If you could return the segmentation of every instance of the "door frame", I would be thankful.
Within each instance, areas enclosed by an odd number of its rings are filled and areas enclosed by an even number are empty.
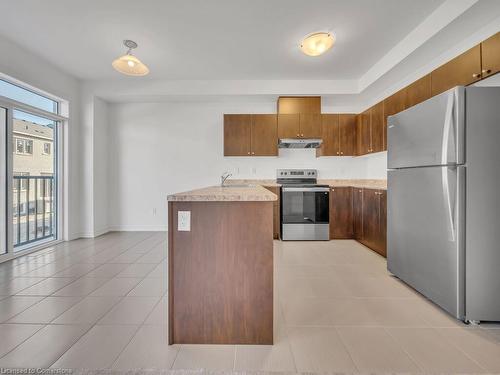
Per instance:
[[[31,253],[63,241],[62,237],[65,232],[67,209],[67,196],[65,187],[67,186],[67,176],[64,172],[67,158],[67,153],[64,144],[66,139],[65,135],[68,122],[68,118],[60,115],[42,110],[6,97],[0,96],[0,107],[7,109],[7,124],[5,144],[6,160],[6,179],[5,183],[6,191],[6,213],[0,213],[6,215],[6,227],[4,228],[6,235],[6,253],[0,255],[0,263],[21,256]],[[12,224],[13,220],[12,195],[13,161],[13,144],[11,140],[13,139],[13,110],[17,110],[38,116],[44,117],[58,122],[54,135],[55,147],[53,148],[55,155],[56,189],[55,210],[57,216],[56,223],[56,239],[45,241],[41,241],[28,248],[19,250],[14,253]]]

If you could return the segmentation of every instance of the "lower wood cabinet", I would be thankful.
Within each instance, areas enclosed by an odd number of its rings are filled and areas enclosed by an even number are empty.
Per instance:
[[[330,239],[348,239],[353,238],[353,221],[352,216],[353,212],[352,195],[352,187],[336,187],[330,189]]]
[[[359,241],[361,241],[363,237],[363,189],[357,188],[353,188],[352,194],[353,204],[353,238]]]
[[[360,242],[385,257],[386,255],[386,227],[385,223],[387,218],[382,218],[382,213],[386,213],[386,201],[384,192],[380,190],[368,189],[363,189],[363,221],[362,226],[363,236]]]
[[[385,257],[386,253],[387,211],[387,199],[385,190],[344,187],[336,187],[331,189],[330,202],[330,239],[355,239],[376,252]]]
[[[280,198],[281,200],[280,193],[280,187],[272,186],[262,186],[272,192],[278,196],[278,200],[273,202],[273,238],[275,239],[279,239],[280,237]]]

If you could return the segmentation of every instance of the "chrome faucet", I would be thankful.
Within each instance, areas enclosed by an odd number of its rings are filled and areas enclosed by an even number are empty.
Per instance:
[[[221,186],[224,186],[227,179],[231,176],[232,176],[232,174],[228,172],[224,172],[221,176]]]

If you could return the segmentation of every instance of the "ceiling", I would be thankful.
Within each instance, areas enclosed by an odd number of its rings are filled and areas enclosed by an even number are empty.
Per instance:
[[[361,77],[439,6],[444,0],[178,0],[45,0],[3,1],[1,9],[0,35],[41,56],[67,72],[81,79],[126,79],[111,68],[112,60],[125,52],[122,39],[133,39],[140,45],[135,54],[151,68],[150,79],[187,80],[354,80]],[[321,30],[330,30],[336,35],[337,41],[333,48],[324,55],[316,58],[303,55],[298,48],[299,40],[306,34]]]

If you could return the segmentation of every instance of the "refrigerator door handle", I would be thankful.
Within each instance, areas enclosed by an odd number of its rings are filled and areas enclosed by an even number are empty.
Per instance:
[[[452,124],[453,118],[453,111],[455,104],[455,92],[450,92],[447,99],[447,104],[443,129],[442,144],[441,151],[442,149],[441,160],[441,165],[448,165],[448,155],[450,136],[450,132]]]
[[[449,181],[449,167],[442,167],[442,180],[443,198],[445,202],[446,208],[446,212],[448,233],[448,237],[449,241],[454,242],[456,241],[455,229],[454,216],[454,209],[452,206],[450,190]]]

